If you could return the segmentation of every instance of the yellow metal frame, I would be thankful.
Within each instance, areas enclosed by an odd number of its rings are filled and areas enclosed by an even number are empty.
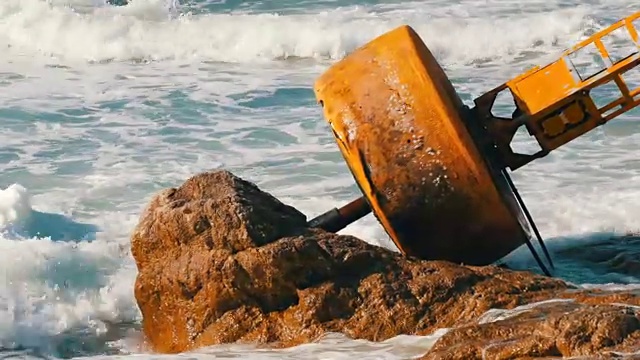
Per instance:
[[[638,32],[633,23],[640,18],[640,11],[619,21],[567,50],[555,61],[543,67],[536,67],[512,79],[475,99],[475,113],[494,140],[502,159],[504,166],[514,170],[537,158],[547,155],[551,151],[567,143],[593,129],[640,105],[640,87],[630,89],[622,77],[623,74],[640,64],[639,41]],[[593,44],[605,63],[605,68],[596,73],[584,78],[578,72],[571,60],[571,55]],[[613,62],[602,40],[615,31],[624,28],[635,45],[635,51],[622,59]],[[510,144],[518,128],[523,125],[527,127],[529,133],[535,137],[541,148],[539,152],[529,155],[515,153],[511,148]],[[517,110],[512,118],[497,117],[492,114],[491,110],[498,94],[508,89],[513,97]],[[597,106],[591,95],[591,90],[613,81],[622,95],[602,107]]]

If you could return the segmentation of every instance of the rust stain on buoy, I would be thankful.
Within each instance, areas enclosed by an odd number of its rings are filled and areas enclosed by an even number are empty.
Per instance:
[[[466,126],[462,103],[443,70],[411,26],[402,26],[375,39],[332,67],[315,82],[315,93],[333,130],[340,149],[355,179],[368,201],[374,213],[390,237],[402,253],[424,259],[444,259],[462,263],[478,265],[491,263],[523,244],[527,235],[520,224],[518,209],[509,205],[506,185],[478,149]]]

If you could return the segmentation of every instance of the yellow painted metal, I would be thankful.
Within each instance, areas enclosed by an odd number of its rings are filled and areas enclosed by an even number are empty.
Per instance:
[[[419,258],[445,260],[476,265],[486,265],[497,260],[524,243],[529,235],[522,226],[524,220],[505,179],[476,145],[465,121],[467,112],[442,68],[412,28],[401,26],[371,41],[328,69],[315,83],[316,96],[333,131],[340,149],[354,177],[379,221],[402,253]]]
[[[475,101],[477,115],[495,140],[505,166],[514,170],[537,158],[547,155],[551,151],[567,143],[589,131],[640,105],[640,87],[630,89],[622,76],[640,63],[640,54],[638,50],[638,33],[633,23],[640,22],[640,11],[602,30],[564,52],[557,60],[543,67],[536,67],[512,79],[479,97]],[[535,137],[542,150],[534,154],[518,154],[513,151],[510,144],[515,133],[520,126],[525,126],[531,135]],[[503,91],[509,91],[513,97],[517,110],[516,117],[508,118],[494,116],[491,110],[498,94]],[[620,59],[613,58],[605,45],[605,39],[611,37],[615,31],[627,36],[632,45],[631,51]],[[575,63],[575,56],[587,50],[592,47],[595,56],[599,56],[603,64],[599,70],[593,73],[583,73]],[[615,85],[621,95],[599,107],[594,100],[593,90],[610,84]]]
[[[443,70],[420,38],[410,26],[401,26],[369,42],[333,66],[317,79],[314,89],[346,162],[374,214],[402,253],[425,259],[437,259],[480,265],[493,262],[525,243],[531,248],[528,224],[534,225],[510,182],[506,168],[514,170],[618,116],[640,104],[640,88],[630,88],[623,78],[625,73],[639,64],[638,33],[633,23],[640,20],[640,13],[636,13],[599,32],[565,52],[555,61],[543,67],[536,67],[512,79],[477,98],[473,109],[464,106]],[[520,126],[525,126],[543,149],[534,154],[517,154],[511,148],[511,141]],[[615,31],[621,31],[630,38],[634,49],[619,60],[611,56],[603,40]],[[602,69],[592,74],[580,73],[574,55],[592,46],[604,61]],[[492,111],[497,95],[504,90],[512,95],[516,110],[510,117],[496,117]],[[621,95],[608,103],[600,106],[594,101],[592,91],[606,84],[615,84]]]

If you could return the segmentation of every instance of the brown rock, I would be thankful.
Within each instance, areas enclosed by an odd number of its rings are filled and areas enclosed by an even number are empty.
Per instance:
[[[150,205],[144,211],[132,237],[132,252],[139,267],[144,267],[149,260],[165,257],[168,251],[188,248],[205,252],[211,250],[225,250],[233,253],[269,243],[281,237],[293,234],[295,230],[305,226],[307,217],[294,208],[283,204],[269,194],[261,191],[253,184],[243,180],[226,171],[201,174],[188,180],[179,189],[168,189],[161,192],[152,199]]]
[[[597,354],[604,355],[613,355],[613,351],[628,350],[635,351],[640,350],[640,311],[630,306],[610,305],[589,306],[575,301],[561,301],[541,304],[507,319],[489,323],[469,325],[453,329],[440,339],[423,359],[512,359],[528,357],[552,357],[581,356]]]
[[[304,215],[228,172],[221,171],[196,175],[179,188],[160,192],[144,212],[132,238],[132,251],[139,269],[135,293],[143,318],[143,329],[152,347],[158,352],[179,352],[207,345],[236,342],[254,342],[276,346],[288,346],[311,341],[328,331],[341,332],[351,337],[379,341],[401,334],[427,334],[439,328],[460,327],[446,335],[428,356],[452,356],[445,344],[468,344],[458,351],[473,358],[489,339],[528,339],[530,346],[518,352],[505,345],[494,349],[496,356],[566,353],[583,354],[634,342],[637,337],[637,314],[622,311],[620,307],[587,305],[617,301],[640,304],[640,294],[605,293],[578,291],[560,280],[494,267],[467,267],[439,261],[428,262],[404,257],[397,253],[371,245],[351,236],[341,236],[315,229],[306,229]],[[511,308],[540,300],[559,297],[576,298],[575,309],[567,315],[563,307],[544,307],[522,316],[522,325],[477,324],[477,319],[491,308]],[[536,311],[546,311],[547,317],[537,316]],[[594,324],[607,324],[602,330],[597,330]],[[556,337],[565,341],[551,343]]]

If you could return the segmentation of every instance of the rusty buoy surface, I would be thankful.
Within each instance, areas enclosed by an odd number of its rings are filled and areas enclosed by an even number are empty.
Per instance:
[[[424,43],[410,26],[401,26],[373,40],[334,65],[317,79],[314,88],[316,96],[333,131],[338,145],[349,168],[375,215],[392,240],[403,254],[424,259],[438,259],[474,265],[486,265],[498,260],[527,241],[529,234],[520,209],[499,169],[491,164],[480,150],[465,123],[463,104],[445,73]]]

